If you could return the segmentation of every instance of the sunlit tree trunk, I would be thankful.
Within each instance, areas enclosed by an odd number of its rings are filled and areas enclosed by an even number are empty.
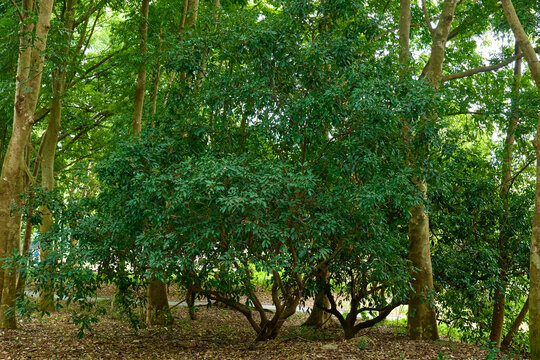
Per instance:
[[[409,259],[413,268],[417,270],[412,273],[412,289],[409,297],[408,318],[408,331],[410,339],[438,339],[438,333],[436,317],[432,294],[433,290],[433,279],[430,246],[430,238],[429,219],[423,204],[421,203],[410,209],[409,228]],[[442,79],[442,67],[444,59],[445,49],[456,6],[458,0],[445,0],[438,24],[436,28],[431,29],[430,19],[426,18],[432,37],[431,55],[422,75],[433,88],[438,90]],[[427,198],[427,183],[421,176],[415,176],[412,180],[424,197]],[[410,161],[413,165],[418,154],[412,154]],[[400,19],[406,19],[403,14]]]
[[[533,143],[535,149],[537,162],[536,169],[536,182],[535,197],[530,254],[530,279],[529,312],[530,326],[529,330],[531,354],[531,360],[540,360],[540,116],[539,119],[536,133]],[[536,85],[539,94],[540,96],[540,64],[537,56],[521,24],[511,0],[502,0],[502,5],[508,22],[519,46],[524,55]]]
[[[34,115],[41,86],[42,73],[47,36],[49,31],[53,0],[39,0],[39,16],[35,26],[27,18],[34,10],[34,0],[24,0],[22,4],[19,54],[16,81],[13,128],[12,133],[4,159],[0,179],[0,257],[19,253],[21,213],[11,205],[20,203],[18,196],[24,189],[24,176],[30,172],[24,160],[25,156],[25,150],[34,122]],[[0,271],[0,328],[15,328],[17,323],[15,313],[17,266],[9,264]]]
[[[509,214],[508,197],[510,190],[512,175],[513,149],[515,141],[515,134],[518,122],[517,108],[517,104],[521,79],[521,57],[515,61],[513,82],[512,86],[511,111],[504,147],[503,163],[501,187],[499,196],[504,205],[504,210],[500,220],[499,239],[498,247],[500,252],[499,269],[500,273],[499,277],[500,287],[497,287],[494,293],[494,304],[490,335],[490,340],[495,343],[498,348],[501,344],[502,334],[504,322],[506,297],[508,263],[507,242],[509,235],[509,229],[508,222]],[[519,54],[519,47],[516,42],[515,54]]]

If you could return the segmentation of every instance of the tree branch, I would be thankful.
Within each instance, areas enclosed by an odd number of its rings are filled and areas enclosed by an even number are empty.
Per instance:
[[[23,13],[14,0],[10,0],[10,1],[16,9],[17,12],[22,23],[23,21],[24,23],[25,18]]]
[[[500,68],[504,67],[517,60],[522,58],[524,54],[520,53],[504,60],[496,64],[488,66],[483,66],[471,69],[461,72],[443,76],[442,82],[453,80],[470,76],[480,73],[499,70]],[[534,52],[540,52],[540,47],[536,47]]]
[[[429,32],[433,35],[434,29],[431,23],[431,20],[428,13],[425,0],[422,0],[421,3],[427,28],[428,28]]]
[[[514,182],[521,173],[527,169],[530,164],[536,160],[536,156],[533,156],[520,170],[516,172],[512,178],[511,177],[508,187],[509,190],[511,188]]]

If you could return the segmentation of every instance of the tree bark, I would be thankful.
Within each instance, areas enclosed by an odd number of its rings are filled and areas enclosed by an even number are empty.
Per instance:
[[[322,266],[317,275],[317,281],[319,285],[319,289],[315,296],[313,309],[307,320],[301,325],[306,326],[311,326],[317,328],[322,328],[326,322],[327,323],[331,316],[332,315],[322,309],[330,309],[330,302],[326,294],[324,287],[327,282],[329,277],[328,266]]]
[[[521,59],[519,58],[515,63],[512,87],[511,112],[504,147],[502,175],[501,187],[499,196],[504,205],[504,213],[502,214],[500,223],[498,248],[500,253],[499,268],[500,273],[499,277],[500,287],[495,288],[494,297],[495,301],[493,310],[490,334],[490,340],[500,348],[504,322],[508,264],[507,241],[510,235],[507,223],[509,218],[509,214],[508,197],[510,190],[512,175],[513,149],[515,141],[515,134],[518,122],[517,107],[517,98],[519,95],[519,91],[521,79]],[[516,56],[519,52],[519,47],[516,42],[515,51]]]
[[[34,26],[27,18],[34,9],[33,0],[23,0],[23,17],[21,25],[19,55],[16,79],[16,88],[14,110],[13,130],[4,159],[0,178],[0,257],[18,253],[20,245],[20,234],[21,212],[12,208],[12,203],[19,204],[19,194],[24,191],[24,177],[29,171],[24,160],[26,145],[34,123],[34,118],[41,82],[45,48],[50,25],[50,19],[54,0],[39,0],[39,14],[35,29],[35,38],[33,34]],[[0,328],[15,328],[17,324],[15,313],[17,267],[14,263],[0,270]],[[6,265],[3,261],[0,265]]]
[[[529,332],[531,353],[530,354],[532,360],[540,360],[540,147],[540,116],[539,119],[536,133],[533,143],[535,149],[537,162],[536,171],[535,205],[534,209],[530,253],[530,280],[529,311],[530,327]],[[530,42],[521,24],[511,0],[502,0],[502,4],[507,20],[519,46],[524,55],[536,85],[539,94],[540,96],[540,64],[533,47]]]
[[[199,0],[186,0],[184,1],[189,1],[188,3],[187,14],[185,20],[185,27],[190,28],[195,28],[197,21],[198,16]]]
[[[412,273],[412,289],[409,297],[408,320],[408,329],[409,337],[414,340],[421,339],[438,339],[438,333],[436,317],[432,294],[433,290],[433,279],[430,248],[430,242],[429,219],[422,202],[410,209],[409,228],[409,259],[413,268],[418,270]],[[446,45],[458,0],[445,0],[437,27],[430,30],[432,37],[431,55],[421,77],[426,79],[431,87],[438,90],[442,79],[442,69]],[[420,177],[415,177],[411,180],[418,187],[424,198],[427,198],[427,183]],[[418,155],[413,153],[412,159]],[[414,164],[414,160],[410,162]]]
[[[146,321],[148,325],[159,325],[171,323],[172,319],[167,298],[167,292],[165,284],[163,281],[153,279],[148,283],[147,292],[148,299],[146,315]]]

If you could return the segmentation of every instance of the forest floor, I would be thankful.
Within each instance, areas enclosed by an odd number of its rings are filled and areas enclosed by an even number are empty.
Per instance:
[[[444,340],[438,341],[411,341],[406,338],[404,326],[394,323],[387,323],[362,331],[353,339],[344,341],[341,329],[336,326],[317,331],[300,325],[308,315],[304,313],[297,313],[287,322],[277,339],[266,342],[254,342],[254,332],[243,316],[229,309],[215,306],[209,308],[199,307],[198,320],[190,321],[187,309],[180,307],[174,308],[175,324],[167,327],[153,327],[135,331],[131,329],[127,321],[112,315],[102,316],[91,332],[86,332],[82,339],[77,338],[78,328],[72,323],[70,314],[66,311],[43,317],[33,316],[29,320],[21,322],[19,329],[0,332],[0,359],[60,359],[64,360],[131,359],[157,360],[166,359],[184,359],[233,360],[254,359],[262,360],[279,359],[384,359],[408,360],[479,359],[490,359],[488,350],[476,346]],[[508,357],[504,358],[526,359],[524,357]]]

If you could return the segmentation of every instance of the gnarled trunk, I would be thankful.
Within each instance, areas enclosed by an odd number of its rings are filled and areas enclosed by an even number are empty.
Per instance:
[[[330,303],[326,294],[324,287],[327,282],[329,277],[328,265],[321,267],[317,275],[317,280],[319,287],[319,289],[315,296],[313,309],[308,318],[302,325],[305,326],[311,326],[317,328],[321,328],[330,320],[331,314],[323,310],[330,308]]]

